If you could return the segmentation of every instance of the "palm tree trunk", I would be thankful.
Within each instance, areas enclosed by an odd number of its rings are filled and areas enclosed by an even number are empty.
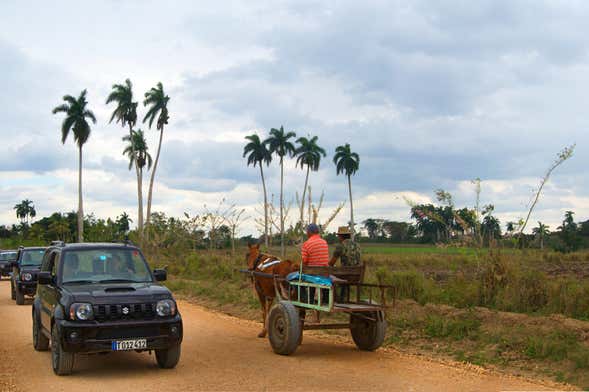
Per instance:
[[[301,200],[300,213],[300,221],[301,229],[303,229],[304,212],[305,198],[307,188],[310,169],[310,165],[307,165],[307,170],[306,175],[304,188]]]
[[[147,205],[147,209],[146,224],[145,223],[146,230],[149,226],[152,200],[152,194],[154,182],[155,175],[157,167],[159,160],[162,142],[164,128],[162,127],[160,134],[157,152],[156,157],[154,164],[152,168],[148,193]]]
[[[284,227],[283,206],[284,203],[283,198],[283,157],[281,156],[280,162],[281,170],[281,174],[280,195],[280,217],[281,239],[281,257],[284,258],[285,256],[284,232]]]
[[[138,200],[138,228],[140,236],[141,246],[143,241],[143,230],[144,226],[143,222],[144,218],[143,213],[143,207],[142,184],[142,169],[137,168],[137,178]]]
[[[355,237],[355,227],[354,222],[353,207],[353,203],[351,185],[351,177],[352,176],[348,175],[349,196],[350,202],[351,222],[351,230],[352,234],[351,237],[353,241]]]
[[[264,200],[264,231],[265,245],[267,251],[269,246],[268,229],[268,209],[267,194],[264,175],[262,166],[262,162],[258,162],[260,163],[260,169],[263,188]]]
[[[79,165],[78,188],[78,198],[79,196],[78,205],[78,215],[77,219],[78,229],[78,242],[83,242],[83,229],[84,229],[83,225],[84,221],[83,206],[82,183],[82,146],[79,146]]]
[[[138,232],[141,245],[143,241],[143,218],[142,191],[140,190],[141,186],[139,183],[140,179],[140,171],[139,167],[137,163],[137,157],[135,153],[133,134],[131,133],[133,132],[131,124],[129,124],[129,135],[131,146],[131,151],[133,163],[135,167],[138,184]]]

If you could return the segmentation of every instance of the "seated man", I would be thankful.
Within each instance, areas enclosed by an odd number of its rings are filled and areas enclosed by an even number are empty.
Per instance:
[[[359,266],[361,262],[360,259],[361,253],[359,245],[351,239],[351,232],[348,226],[342,226],[338,228],[337,234],[339,241],[339,243],[336,248],[329,263],[330,266],[334,266],[339,258],[341,266]],[[341,285],[337,291],[337,302],[345,302],[348,300],[350,287],[346,285]]]
[[[317,225],[312,223],[307,226],[307,233],[308,239],[302,246],[302,261],[305,266],[329,266],[329,252],[327,243],[319,234],[319,229]]]
[[[319,234],[319,228],[316,224],[312,223],[307,226],[307,232],[308,240],[303,244],[301,253],[302,259],[303,266],[320,266],[327,267],[329,264],[329,252],[327,243]],[[328,301],[327,297],[330,290],[324,289],[321,290],[322,304]],[[309,293],[311,298],[310,300],[314,302],[315,293],[315,289],[311,288]]]
[[[63,265],[63,269],[62,278],[64,282],[69,281],[74,281],[78,279],[79,263],[79,259],[77,255],[71,253],[67,253]]]

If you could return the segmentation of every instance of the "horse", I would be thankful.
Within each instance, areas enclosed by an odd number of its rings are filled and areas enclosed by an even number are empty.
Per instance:
[[[248,271],[264,273],[284,277],[290,273],[298,270],[299,265],[289,260],[282,260],[269,254],[260,252],[260,244],[248,244],[248,251],[246,255],[246,260],[248,267]],[[276,295],[273,278],[260,276],[252,274],[252,281],[262,309],[263,324],[263,328],[257,337],[264,338],[267,333],[267,315]]]

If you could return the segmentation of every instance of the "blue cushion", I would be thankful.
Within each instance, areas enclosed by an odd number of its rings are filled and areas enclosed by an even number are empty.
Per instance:
[[[302,281],[307,283],[311,283],[318,284],[326,286],[331,286],[332,282],[331,278],[318,275],[302,274]],[[288,281],[292,281],[299,280],[299,272],[292,272],[286,276]]]

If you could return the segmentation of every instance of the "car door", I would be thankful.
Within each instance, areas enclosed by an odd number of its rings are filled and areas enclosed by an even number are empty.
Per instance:
[[[54,309],[57,304],[57,291],[56,287],[57,277],[57,268],[60,252],[56,250],[51,252],[42,264],[41,271],[50,272],[52,277],[52,283],[45,285],[38,285],[37,294],[40,298],[41,304],[41,321],[44,328],[50,331],[51,325],[51,319]]]

